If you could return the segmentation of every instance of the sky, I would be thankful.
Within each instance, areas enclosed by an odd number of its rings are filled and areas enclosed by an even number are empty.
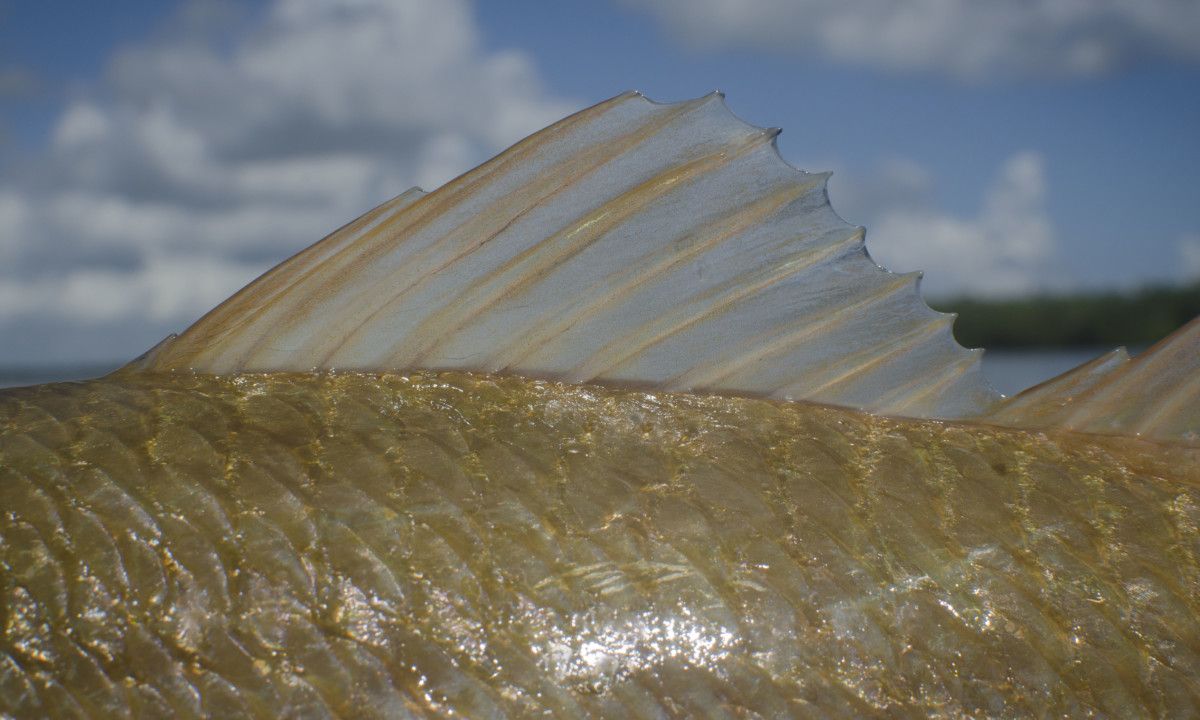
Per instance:
[[[0,367],[113,362],[130,359],[191,322],[262,272],[364,212],[416,184],[430,191],[530,133],[582,108],[632,89],[667,103],[722,90],[732,111],[754,125],[783,127],[778,146],[785,161],[808,171],[834,171],[828,189],[834,209],[849,222],[866,226],[868,251],[879,264],[896,271],[924,270],[925,297],[1005,297],[1200,280],[1200,3],[1171,0],[680,0],[598,0],[574,3],[524,0],[131,0],[111,4],[76,0],[0,0]]]

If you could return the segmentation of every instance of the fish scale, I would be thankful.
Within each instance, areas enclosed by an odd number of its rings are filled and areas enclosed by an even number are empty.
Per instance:
[[[546,712],[559,717],[776,717],[811,713],[827,717],[1106,716],[1177,717],[1196,713],[1200,698],[1197,512],[1200,502],[1200,450],[1127,438],[886,418],[813,404],[619,390],[452,372],[400,374],[145,375],[4,391],[0,396],[4,634],[0,654],[0,704],[11,717],[252,717],[518,717]]]

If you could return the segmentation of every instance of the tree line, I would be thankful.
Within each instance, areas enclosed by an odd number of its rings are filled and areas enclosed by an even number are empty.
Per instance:
[[[965,347],[1004,348],[1150,346],[1200,314],[1200,282],[1186,287],[1147,287],[1130,293],[1112,292],[1071,295],[1046,295],[1004,300],[986,300],[963,298],[929,302],[932,307],[943,312],[956,312],[959,316],[954,325],[954,335]]]

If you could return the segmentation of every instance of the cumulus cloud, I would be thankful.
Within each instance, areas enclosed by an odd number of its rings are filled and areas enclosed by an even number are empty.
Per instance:
[[[22,328],[74,327],[83,322],[112,327],[142,325],[141,342],[150,343],[186,325],[256,275],[372,207],[417,184],[430,190],[531,132],[577,109],[579,104],[551,97],[542,89],[534,62],[522,52],[484,50],[468,0],[275,0],[253,24],[230,24],[229,6],[211,0],[189,2],[160,36],[114,53],[101,85],[80,94],[61,111],[44,156],[26,171],[0,182],[0,333],[18,340],[0,347],[0,361],[32,356],[18,335]],[[96,358],[130,356],[146,348],[75,348]]]
[[[1034,151],[1017,153],[1006,161],[982,199],[980,212],[974,217],[961,217],[946,213],[935,205],[930,174],[912,161],[893,159],[877,170],[849,183],[846,194],[853,218],[865,217],[868,224],[867,244],[872,257],[882,266],[897,272],[924,270],[922,289],[927,298],[965,294],[988,297],[1012,296],[1063,285],[1062,279],[1053,274],[1058,249],[1053,227],[1044,206],[1047,191],[1042,157]]]
[[[969,79],[1033,76],[1088,76],[1153,59],[1200,62],[1200,4],[1175,0],[1029,0],[1025,2],[996,2],[992,0],[625,0],[626,4],[655,14],[681,41],[698,48],[750,47],[792,54],[806,54],[833,61],[903,71],[929,71]]]

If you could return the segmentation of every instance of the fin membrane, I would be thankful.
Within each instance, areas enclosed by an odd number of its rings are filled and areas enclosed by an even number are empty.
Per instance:
[[[588,109],[543,130],[429,195],[413,190],[364,216],[275,268],[137,363],[139,369],[223,373],[259,371],[455,369],[674,391],[707,391],[817,401],[906,416],[957,417],[981,413],[998,397],[979,373],[979,353],[958,347],[951,335],[951,317],[931,311],[918,297],[918,275],[895,275],[876,266],[865,253],[862,229],[841,221],[827,203],[824,175],[807,174],[784,164],[775,147],[776,130],[753,127],[734,117],[718,94],[683,103],[657,104],[631,92]]]

